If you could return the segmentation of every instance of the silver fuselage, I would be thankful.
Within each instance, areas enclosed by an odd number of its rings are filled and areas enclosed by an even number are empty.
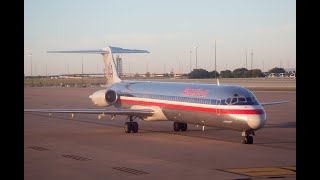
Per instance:
[[[252,92],[240,86],[205,84],[182,83],[172,82],[121,81],[121,82],[112,84],[107,90],[111,90],[115,91],[119,97],[117,101],[112,105],[117,108],[126,109],[135,109],[150,108],[156,111],[154,117],[142,118],[145,120],[166,120],[204,126],[221,127],[241,131],[256,130],[261,128],[264,126],[266,118],[266,114],[262,106],[261,106]],[[106,90],[100,90],[105,92]]]

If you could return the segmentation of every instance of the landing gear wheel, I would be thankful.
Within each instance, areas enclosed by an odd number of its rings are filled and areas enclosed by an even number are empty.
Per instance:
[[[247,139],[247,143],[249,144],[253,144],[253,137],[252,136],[248,136]]]
[[[247,144],[247,139],[246,137],[243,141],[243,144]]]
[[[253,144],[253,137],[251,136],[246,136],[243,142],[243,144]]]
[[[250,130],[242,132],[242,136],[244,137],[243,144],[253,144],[253,137],[255,134],[256,133],[252,130]]]
[[[180,123],[176,122],[175,121],[173,125],[174,131],[180,131]]]
[[[138,127],[138,123],[136,122],[132,122],[131,127],[132,127],[132,131],[133,133],[137,133],[139,128]]]
[[[181,131],[187,131],[187,123],[180,123],[180,127]]]
[[[132,129],[132,124],[130,122],[126,122],[124,128],[125,132],[127,133],[131,133]]]

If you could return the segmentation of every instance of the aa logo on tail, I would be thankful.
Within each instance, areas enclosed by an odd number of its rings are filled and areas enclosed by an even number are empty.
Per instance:
[[[112,66],[111,62],[110,62],[107,69],[107,75],[110,79],[111,78],[113,77],[113,73]]]

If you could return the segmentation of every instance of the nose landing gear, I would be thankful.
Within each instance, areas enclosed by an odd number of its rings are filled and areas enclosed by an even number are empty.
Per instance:
[[[243,141],[243,144],[253,144],[253,135],[255,135],[254,131],[252,130],[248,131],[242,132],[242,136],[244,136],[245,137]]]

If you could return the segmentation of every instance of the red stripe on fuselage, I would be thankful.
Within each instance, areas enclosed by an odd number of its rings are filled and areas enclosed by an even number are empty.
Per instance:
[[[219,114],[262,114],[265,112],[261,109],[244,110],[238,109],[225,109],[209,108],[192,106],[180,105],[164,103],[154,102],[150,102],[138,100],[119,99],[120,104],[121,103],[125,103],[139,105],[148,105],[159,106],[168,108],[177,109],[187,110],[204,112],[217,113],[217,109]]]

